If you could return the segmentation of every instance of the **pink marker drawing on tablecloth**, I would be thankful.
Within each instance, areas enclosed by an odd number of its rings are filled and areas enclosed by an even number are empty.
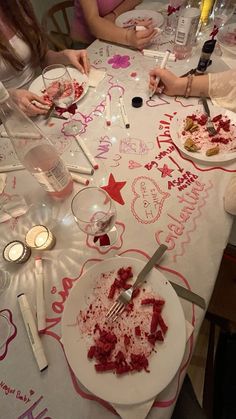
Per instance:
[[[123,55],[117,54],[115,55],[107,61],[109,63],[107,64],[112,64],[112,68],[116,69],[125,68],[129,67],[131,65],[130,60],[130,56],[126,55]]]
[[[15,337],[17,333],[17,329],[14,323],[13,322],[13,317],[11,311],[7,309],[3,309],[5,310],[0,310],[0,331],[1,329],[0,338],[0,361],[1,361],[6,357],[8,349],[8,347],[10,343]]]

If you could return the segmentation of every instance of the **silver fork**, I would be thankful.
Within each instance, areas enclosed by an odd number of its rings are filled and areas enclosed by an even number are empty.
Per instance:
[[[207,99],[205,97],[201,97],[202,102],[205,112],[206,113],[208,117],[206,125],[208,132],[213,136],[217,134],[217,132],[212,121],[211,120],[210,111],[208,106]]]
[[[132,286],[128,289],[122,292],[114,303],[106,314],[106,317],[115,321],[120,314],[122,313],[125,308],[125,307],[132,299],[132,295],[133,291],[143,283],[146,277],[146,276],[161,257],[167,249],[167,246],[166,246],[162,244],[159,247],[138,275],[136,280]]]

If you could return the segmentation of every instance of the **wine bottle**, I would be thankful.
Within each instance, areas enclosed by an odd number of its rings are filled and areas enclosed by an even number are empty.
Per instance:
[[[48,192],[50,196],[60,199],[66,198],[73,191],[73,181],[70,173],[51,142],[38,127],[21,110],[14,102],[1,82],[0,83],[0,118],[9,137],[18,158],[24,166],[38,182],[43,189]]]

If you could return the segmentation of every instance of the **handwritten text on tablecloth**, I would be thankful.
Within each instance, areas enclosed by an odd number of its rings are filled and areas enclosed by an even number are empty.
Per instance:
[[[170,196],[169,193],[163,192],[155,180],[146,176],[140,176],[134,180],[132,186],[132,190],[135,196],[131,204],[131,210],[136,219],[140,222],[144,224],[148,224],[153,223],[160,217],[165,200]]]

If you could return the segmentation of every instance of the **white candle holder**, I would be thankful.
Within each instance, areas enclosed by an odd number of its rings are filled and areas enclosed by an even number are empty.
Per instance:
[[[55,236],[52,233],[46,226],[42,225],[35,225],[27,232],[25,240],[26,240],[26,244],[31,248],[41,250],[49,250],[53,248],[55,246],[56,240]]]
[[[26,262],[29,258],[31,254],[31,249],[22,242],[20,241],[14,241],[10,242],[4,247],[3,252],[3,258],[8,262],[14,263],[18,264]]]

